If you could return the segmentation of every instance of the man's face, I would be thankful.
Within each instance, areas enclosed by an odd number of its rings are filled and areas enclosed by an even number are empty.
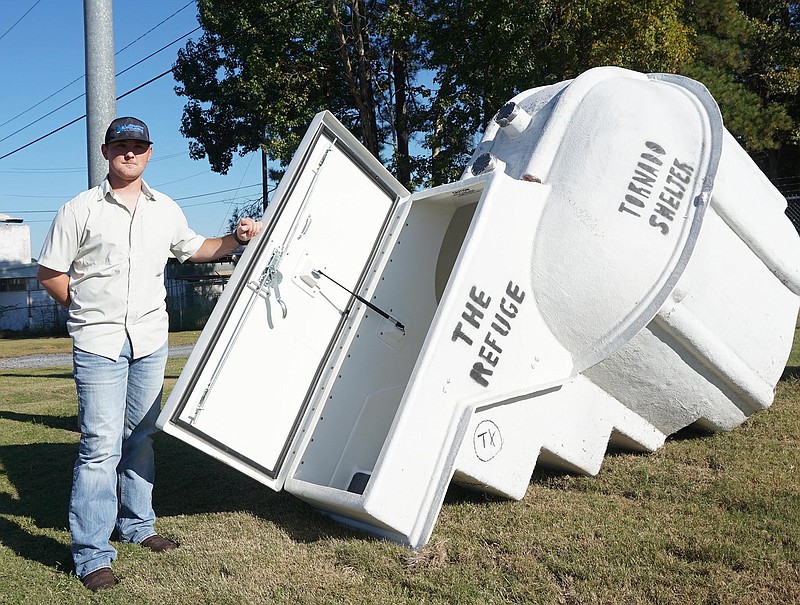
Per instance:
[[[148,143],[137,140],[119,140],[102,146],[103,155],[108,160],[110,174],[126,182],[132,182],[141,176],[151,156],[152,148]]]

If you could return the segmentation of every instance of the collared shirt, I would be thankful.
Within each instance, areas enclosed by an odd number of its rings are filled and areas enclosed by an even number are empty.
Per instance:
[[[146,356],[159,348],[167,339],[168,321],[165,298],[164,269],[170,254],[183,263],[200,248],[205,239],[189,228],[182,210],[171,198],[150,188],[144,183],[134,211],[130,212],[114,192],[107,179],[102,184],[80,194],[59,209],[40,254],[39,264],[53,270],[71,274],[69,287],[71,298],[67,328],[77,348],[115,360],[121,351],[126,332],[130,337],[135,358]]]

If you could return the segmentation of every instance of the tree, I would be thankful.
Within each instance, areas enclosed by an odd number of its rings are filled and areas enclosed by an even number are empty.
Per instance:
[[[303,2],[284,3],[271,0],[245,0],[235,3],[210,0],[198,0],[199,17],[205,33],[197,43],[190,42],[179,52],[174,71],[178,83],[177,93],[190,98],[185,107],[181,131],[190,141],[190,154],[195,160],[207,157],[213,170],[225,174],[230,167],[234,151],[244,155],[265,145],[270,156],[284,163],[290,159],[312,115],[321,107],[328,107],[346,120],[349,114],[337,110],[350,108],[335,52],[336,44],[329,26],[327,10],[317,3]]]
[[[429,53],[428,68],[435,73],[436,91],[428,111],[427,144],[432,151],[429,170],[432,183],[456,179],[474,148],[476,134],[481,133],[487,120],[510,98],[524,90],[573,78],[589,68],[604,65],[615,65],[643,71],[675,71],[689,53],[689,30],[679,20],[679,0],[644,1],[620,0],[432,0],[426,3],[426,20],[431,24],[426,37]]]
[[[767,172],[774,176],[797,175],[800,170],[800,80],[800,3],[775,0],[741,0],[740,9],[750,25],[748,47],[750,62],[743,74],[743,79],[748,89],[758,96],[773,125],[769,137],[770,145],[751,150]]]
[[[263,145],[273,159],[287,163],[314,113],[329,108],[407,187],[430,186],[457,180],[490,116],[519,91],[576,77],[593,66],[616,65],[640,71],[682,73],[705,83],[720,104],[726,124],[748,150],[771,158],[798,141],[797,5],[776,0],[467,0],[298,0],[284,5],[274,0],[199,0],[200,19],[206,34],[180,52],[175,71],[180,93],[188,97],[182,131],[189,139],[192,158],[208,157],[213,169],[225,173],[235,152],[248,153]]]
[[[792,127],[792,121],[785,107],[763,86],[764,76],[777,68],[770,53],[765,53],[764,44],[771,44],[775,38],[758,33],[764,27],[757,19],[750,17],[740,8],[747,3],[734,0],[693,0],[686,3],[685,19],[693,31],[694,52],[691,60],[681,69],[684,74],[704,83],[719,104],[726,127],[752,156],[762,159],[762,167],[774,174],[775,165],[770,171],[768,158],[785,143],[787,131]],[[758,6],[765,6],[762,0]]]
[[[215,0],[198,0],[198,11],[205,33],[197,44],[190,42],[179,53],[174,72],[178,82],[177,93],[190,98],[184,110],[182,133],[190,139],[190,155],[196,159],[208,158],[213,170],[224,173],[230,168],[234,152],[244,155],[263,146],[271,157],[286,165],[313,115],[323,109],[329,109],[360,138],[370,152],[379,157],[389,148],[406,184],[411,180],[408,155],[407,84],[414,76],[414,52],[406,37],[411,35],[403,20],[412,16],[410,11],[403,11],[403,3],[370,3],[369,10],[363,0],[296,1],[288,4],[271,0],[244,0],[236,4]]]

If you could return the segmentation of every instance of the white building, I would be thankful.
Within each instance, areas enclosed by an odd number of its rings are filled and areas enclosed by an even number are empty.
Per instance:
[[[57,332],[62,330],[66,319],[66,312],[59,307],[42,288],[36,279],[37,264],[31,256],[30,228],[19,220],[0,213],[0,332]]]
[[[38,264],[31,256],[30,228],[19,220],[0,213],[0,332],[55,333],[65,332],[67,311],[54,302],[37,281],[36,276]],[[165,283],[167,290],[167,306],[170,317],[170,330],[198,329],[203,327],[232,272],[238,256],[229,256],[212,263],[186,263],[182,265],[173,258],[168,264],[165,273]]]

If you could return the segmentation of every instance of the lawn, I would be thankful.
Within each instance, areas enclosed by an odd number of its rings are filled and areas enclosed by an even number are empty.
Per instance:
[[[19,357],[28,355],[72,353],[72,342],[70,338],[60,337],[39,337],[37,338],[0,338],[0,358]],[[183,331],[169,333],[169,342],[171,346],[190,344],[196,342],[199,336],[200,331]]]
[[[0,603],[318,604],[519,603],[712,603],[777,604],[800,602],[800,356],[794,351],[784,379],[779,383],[774,404],[731,433],[709,435],[682,430],[654,454],[610,453],[596,478],[536,470],[524,501],[510,502],[455,488],[449,490],[429,546],[417,553],[339,526],[286,493],[275,493],[164,434],[157,437],[158,478],[154,497],[159,530],[183,544],[177,551],[157,556],[139,547],[116,544],[119,555],[114,567],[122,582],[112,590],[91,596],[75,577],[70,559],[66,512],[77,440],[74,389],[70,369],[0,370]],[[171,388],[186,360],[169,360],[166,387]],[[9,356],[4,347],[11,341],[1,340],[0,356]]]

